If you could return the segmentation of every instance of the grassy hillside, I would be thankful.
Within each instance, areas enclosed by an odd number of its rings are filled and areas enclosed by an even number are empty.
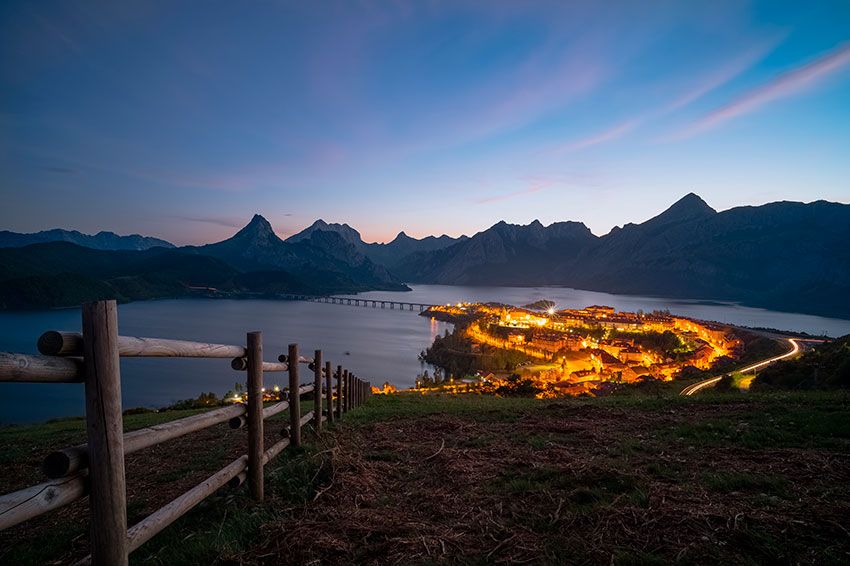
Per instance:
[[[757,390],[846,389],[850,388],[850,334],[833,341],[818,345],[798,358],[780,362],[763,370],[752,383],[752,387]]]
[[[288,451],[268,468],[265,505],[251,505],[244,488],[221,493],[133,554],[134,563],[175,564],[226,562],[253,563],[484,563],[503,562],[616,564],[695,563],[846,563],[850,558],[850,539],[843,524],[850,511],[850,403],[841,393],[812,392],[775,394],[711,395],[683,398],[665,394],[551,401],[474,396],[375,396],[317,441],[308,434],[307,449]],[[211,430],[128,458],[131,515],[134,521],[205,476],[243,449],[244,431]],[[48,520],[18,527],[0,535],[0,563],[71,561],[85,553],[85,506],[72,506]],[[0,453],[30,438],[29,445],[6,462],[4,487],[28,482],[33,467],[50,447],[74,441],[38,427],[0,429]],[[270,422],[269,439],[279,432]]]

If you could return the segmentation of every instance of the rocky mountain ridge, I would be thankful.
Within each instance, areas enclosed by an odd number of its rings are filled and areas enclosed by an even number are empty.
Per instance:
[[[92,235],[84,234],[75,230],[52,229],[33,233],[19,233],[8,231],[0,231],[0,248],[17,248],[39,243],[60,242],[67,242],[94,249],[103,250],[144,250],[156,247],[175,248],[174,244],[161,239],[135,234],[123,236],[107,231],[102,231]]]

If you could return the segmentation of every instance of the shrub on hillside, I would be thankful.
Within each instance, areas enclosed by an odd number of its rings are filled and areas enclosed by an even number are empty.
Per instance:
[[[756,390],[781,389],[843,389],[850,388],[850,334],[831,342],[822,344],[796,359],[780,362],[763,370],[753,382],[751,387]]]

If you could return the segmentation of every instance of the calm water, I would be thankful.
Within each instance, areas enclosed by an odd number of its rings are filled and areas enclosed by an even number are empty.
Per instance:
[[[263,330],[266,360],[273,360],[295,341],[307,356],[318,347],[334,365],[341,364],[374,383],[392,382],[400,386],[411,386],[421,367],[416,355],[447,327],[408,311],[298,302],[208,300],[171,300],[128,304],[119,306],[119,326],[121,334],[225,343],[242,344],[248,331]],[[372,292],[360,297],[431,303],[467,301],[496,301],[520,305],[541,299],[552,299],[561,308],[605,304],[624,310],[649,310],[669,308],[673,313],[702,319],[839,336],[850,333],[850,321],[804,315],[775,312],[732,305],[614,295],[554,287],[524,288],[465,287],[420,285],[408,293]],[[140,406],[158,407],[208,391],[221,395],[245,375],[231,370],[227,360],[153,359],[122,359],[122,390],[125,408]],[[60,416],[83,415],[82,384],[0,384],[0,423],[39,421]],[[46,329],[80,330],[79,309],[22,313],[0,313],[0,351],[34,353],[37,337]],[[267,374],[266,383],[285,383],[286,374]]]

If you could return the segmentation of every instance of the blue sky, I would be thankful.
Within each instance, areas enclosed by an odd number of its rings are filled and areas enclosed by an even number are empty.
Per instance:
[[[0,14],[0,229],[31,231],[60,226],[90,232],[103,229],[156,235],[181,244],[224,239],[258,211],[284,236],[320,218],[356,226],[368,241],[387,241],[402,229],[411,235],[475,233],[503,219],[512,222],[579,220],[599,235],[626,222],[642,222],[692,190],[717,209],[783,200],[850,202],[850,2],[802,2],[646,1],[624,2],[404,2],[64,2],[3,2]]]

